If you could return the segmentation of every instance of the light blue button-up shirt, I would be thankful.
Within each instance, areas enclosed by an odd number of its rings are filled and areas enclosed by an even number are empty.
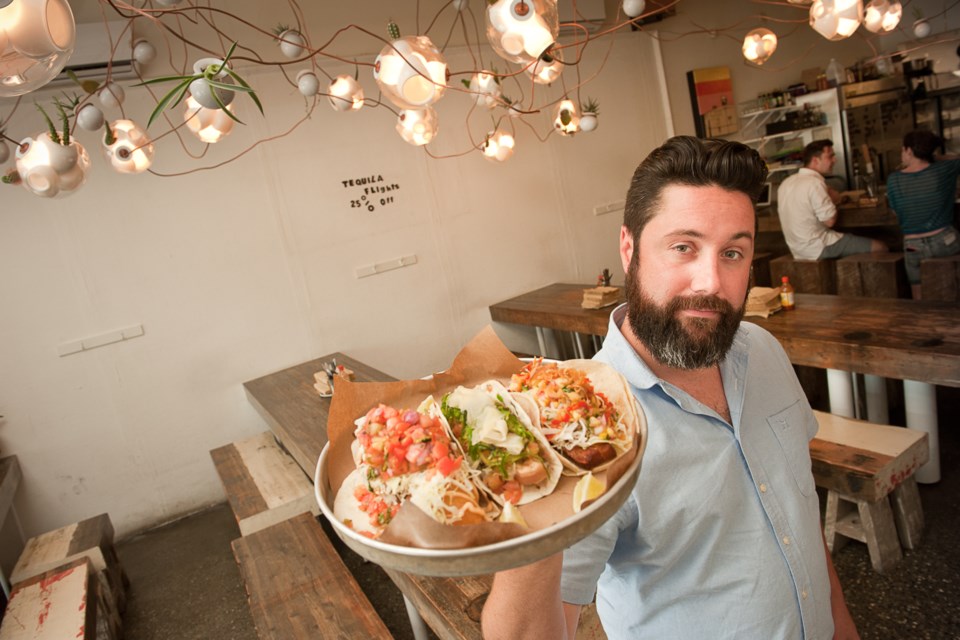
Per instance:
[[[622,305],[612,314],[608,334],[597,359],[608,363],[624,375],[648,422],[648,440],[637,484],[622,508],[596,532],[564,553],[563,601],[579,604],[590,603],[596,591],[598,612],[609,639],[616,639],[825,639],[833,636],[829,581],[808,445],[818,426],[789,361],[776,339],[758,326],[743,322],[720,369],[732,424],[682,390],[656,377],[637,355],[618,329],[626,310]]]

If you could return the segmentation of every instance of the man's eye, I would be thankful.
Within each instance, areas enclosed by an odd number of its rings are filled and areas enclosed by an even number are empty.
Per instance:
[[[692,249],[689,245],[681,244],[683,245],[676,245],[672,248],[676,251],[680,253],[687,253],[693,250]]]
[[[739,250],[730,249],[724,252],[724,257],[728,259],[738,260],[743,258],[743,253]]]

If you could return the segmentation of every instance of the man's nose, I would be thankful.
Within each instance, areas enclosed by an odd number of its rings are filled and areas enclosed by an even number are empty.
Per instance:
[[[691,265],[693,272],[691,278],[691,287],[694,292],[704,294],[714,294],[718,292],[720,287],[720,266],[719,259],[715,257],[706,257]]]

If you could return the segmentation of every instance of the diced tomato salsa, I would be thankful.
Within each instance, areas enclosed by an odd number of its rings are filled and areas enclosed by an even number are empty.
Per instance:
[[[357,429],[356,436],[362,452],[362,461],[375,470],[379,477],[383,480],[435,467],[446,477],[459,468],[461,460],[452,449],[450,438],[444,426],[438,418],[410,410],[401,411],[381,403],[368,412],[362,425]]]

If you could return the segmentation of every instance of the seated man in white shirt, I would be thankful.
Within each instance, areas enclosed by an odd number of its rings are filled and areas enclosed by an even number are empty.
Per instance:
[[[803,166],[797,173],[783,181],[778,190],[778,212],[784,237],[794,259],[813,260],[832,259],[860,253],[885,252],[889,249],[881,241],[833,230],[837,217],[837,205],[841,199],[840,194],[826,185],[824,176],[830,174],[836,161],[832,140],[827,139],[812,141],[803,150]]]

